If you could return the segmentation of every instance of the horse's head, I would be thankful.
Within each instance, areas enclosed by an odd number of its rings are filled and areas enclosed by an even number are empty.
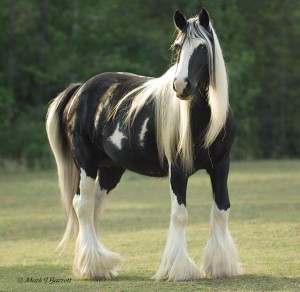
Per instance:
[[[213,72],[213,35],[208,12],[203,8],[197,17],[193,18],[187,20],[184,15],[177,10],[174,15],[174,22],[178,30],[178,35],[173,45],[174,50],[177,52],[177,67],[173,83],[173,87],[176,92],[177,97],[184,100],[190,99],[198,88],[207,88],[210,81],[211,81]]]

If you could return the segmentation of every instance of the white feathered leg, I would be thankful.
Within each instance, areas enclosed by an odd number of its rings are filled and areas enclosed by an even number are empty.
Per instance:
[[[157,280],[181,281],[188,280],[194,280],[200,278],[200,272],[198,268],[191,259],[188,254],[186,245],[185,230],[188,220],[188,213],[186,208],[184,204],[179,205],[176,198],[171,189],[171,216],[169,230],[166,245],[165,247],[161,264],[157,272],[153,278]]]
[[[215,203],[214,203],[211,209],[210,222],[210,227],[209,238],[204,251],[203,260],[202,264],[200,269],[204,276],[221,277],[229,277],[238,275],[242,274],[242,269],[238,259],[238,253],[228,227],[228,221],[229,209],[226,211],[220,211]]]
[[[73,266],[73,270],[74,274],[82,278],[91,279],[110,279],[118,274],[118,266],[121,262],[121,257],[117,254],[109,251],[98,241],[94,225],[94,198],[95,180],[89,177],[87,177],[85,172],[81,169],[80,188],[80,195],[75,195],[73,202],[74,208],[78,217],[79,225],[79,231],[75,246],[75,254]]]
[[[97,179],[95,184],[94,199],[94,226],[97,237],[98,239],[99,237],[99,229],[100,223],[103,217],[107,199],[108,199],[108,195],[107,190],[103,189],[101,190],[98,179]]]

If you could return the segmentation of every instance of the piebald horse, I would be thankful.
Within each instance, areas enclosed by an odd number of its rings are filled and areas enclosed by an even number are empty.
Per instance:
[[[146,176],[161,177],[169,176],[171,203],[171,217],[167,240],[160,267],[154,276],[155,280],[194,280],[202,276],[227,277],[238,275],[242,272],[234,242],[228,228],[228,218],[230,206],[227,184],[230,159],[230,150],[235,137],[236,129],[233,113],[229,105],[227,75],[221,48],[207,11],[203,8],[198,16],[187,20],[183,14],[178,11],[173,15],[178,34],[172,47],[177,53],[177,62],[159,78],[146,77],[128,73],[105,73],[97,75],[82,84],[72,84],[56,97],[49,107],[46,124],[47,133],[56,162],[62,199],[68,218],[67,226],[60,247],[64,246],[71,234],[75,233],[76,237],[73,271],[77,276],[87,279],[110,279],[118,274],[118,268],[123,259],[116,253],[110,251],[99,242],[99,226],[104,210],[107,198],[119,182],[126,169]],[[198,268],[188,254],[185,236],[185,230],[188,220],[188,212],[186,206],[186,194],[188,178],[200,169],[205,169],[211,178],[214,202],[211,209],[209,238],[204,251],[202,266]]]

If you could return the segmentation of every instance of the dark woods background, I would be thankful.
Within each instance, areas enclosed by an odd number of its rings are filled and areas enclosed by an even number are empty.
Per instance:
[[[239,133],[231,156],[236,159],[281,158],[294,158],[300,156],[300,86],[299,73],[300,5],[298,0],[253,0],[249,1],[235,0],[190,0],[186,1],[168,0],[135,1],[131,0],[68,0],[64,1],[52,0],[0,0],[0,117],[1,121],[0,134],[0,160],[10,159],[24,161],[31,166],[37,164],[47,167],[52,159],[46,136],[44,123],[48,102],[53,98],[71,82],[84,81],[96,74],[107,71],[128,71],[143,75],[159,76],[170,66],[172,57],[169,48],[174,39],[173,13],[178,7],[188,17],[196,15],[203,5],[209,11],[222,46],[230,81],[230,100],[238,123]]]

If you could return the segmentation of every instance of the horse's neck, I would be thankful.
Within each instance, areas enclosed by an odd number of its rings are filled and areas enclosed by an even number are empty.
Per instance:
[[[193,101],[191,107],[191,127],[193,138],[193,139],[198,141],[203,135],[205,132],[208,126],[210,119],[211,113],[210,108],[208,102],[208,97],[207,92],[203,89],[197,91],[197,95],[193,97]]]
[[[209,115],[210,118],[210,107],[208,101],[208,94],[207,90],[203,89],[199,89],[196,91],[196,95],[193,98],[192,104],[191,107],[191,112],[192,116],[196,116],[194,117],[201,120],[199,121],[203,121],[203,115],[205,116]]]

